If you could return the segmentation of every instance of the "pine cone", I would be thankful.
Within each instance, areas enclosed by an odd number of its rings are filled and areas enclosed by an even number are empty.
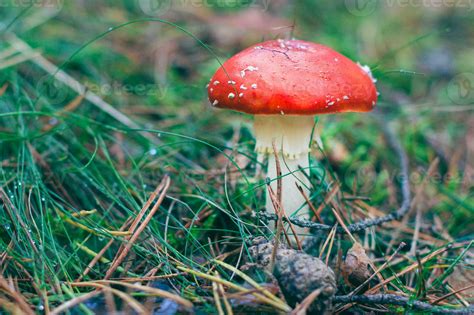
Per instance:
[[[329,311],[331,307],[331,300],[336,291],[336,285],[335,276],[332,270],[328,267],[319,259],[309,255],[302,251],[290,249],[283,245],[280,245],[275,258],[274,270],[269,270],[276,278],[285,297],[290,305],[294,306],[299,303],[314,291],[321,288],[322,292],[312,304],[309,310],[312,313],[322,314]],[[274,243],[259,237],[253,241],[253,246],[248,249],[255,262],[264,267],[270,268],[271,257],[274,247]]]

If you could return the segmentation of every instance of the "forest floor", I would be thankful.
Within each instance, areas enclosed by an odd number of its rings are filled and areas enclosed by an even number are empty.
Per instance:
[[[173,314],[178,312],[221,313],[289,312],[293,307],[270,275],[252,264],[249,247],[256,236],[273,237],[264,214],[267,185],[259,171],[264,167],[255,155],[251,116],[210,108],[205,87],[220,63],[237,52],[264,39],[295,37],[324,44],[372,68],[380,95],[375,113],[318,116],[315,129],[321,134],[323,147],[312,151],[311,204],[320,211],[321,222],[306,238],[315,240],[304,250],[322,259],[336,273],[337,289],[332,311],[427,312],[468,312],[474,297],[473,249],[474,207],[474,19],[471,9],[453,5],[416,7],[385,1],[374,7],[353,6],[351,1],[299,1],[296,6],[285,0],[225,2],[206,1],[198,5],[193,1],[161,2],[153,7],[146,1],[53,1],[46,5],[21,6],[17,0],[2,6],[0,21],[0,313],[58,313],[88,314],[121,311]],[[362,267],[348,265],[348,254],[353,254],[373,277],[369,289],[358,289],[348,276]],[[397,220],[359,227],[353,223],[392,214]]]

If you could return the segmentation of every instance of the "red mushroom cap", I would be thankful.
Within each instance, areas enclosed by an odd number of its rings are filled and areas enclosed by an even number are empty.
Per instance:
[[[302,115],[323,114],[345,112],[366,112],[372,110],[377,100],[377,91],[369,68],[355,63],[346,57],[327,47],[319,44],[298,40],[272,40],[252,46],[235,55],[227,61],[219,68],[210,81],[208,88],[209,99],[213,106],[230,109],[251,114],[277,114]]]

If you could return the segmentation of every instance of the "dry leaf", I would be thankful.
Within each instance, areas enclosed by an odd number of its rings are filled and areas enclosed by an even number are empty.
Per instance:
[[[372,274],[369,269],[370,260],[361,244],[356,242],[348,251],[342,268],[343,276],[345,281],[349,286],[356,287],[360,285],[366,281]],[[364,292],[367,288],[363,288]]]

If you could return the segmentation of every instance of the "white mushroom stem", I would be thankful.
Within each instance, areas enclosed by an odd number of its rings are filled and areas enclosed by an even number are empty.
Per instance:
[[[288,217],[293,216],[309,219],[309,209],[304,197],[298,189],[296,183],[303,188],[304,193],[309,197],[310,193],[308,188],[310,184],[307,177],[303,172],[309,175],[309,160],[308,155],[312,139],[311,138],[312,131],[314,124],[314,118],[310,116],[280,115],[255,115],[254,127],[256,138],[256,151],[260,154],[264,154],[268,156],[268,169],[267,176],[271,181],[271,186],[276,195],[277,191],[277,173],[276,160],[273,147],[274,142],[278,153],[282,176],[282,207]],[[266,210],[270,213],[276,213],[269,194],[267,192],[266,203]],[[304,228],[295,227],[297,234],[303,234],[307,232]]]
[[[304,197],[298,189],[296,185],[297,184],[302,187],[305,194],[309,197],[309,190],[306,188],[309,187],[309,182],[307,178],[300,169],[300,167],[308,173],[309,162],[307,156],[302,155],[297,159],[291,159],[285,158],[282,154],[278,154],[282,175],[282,209],[284,210],[288,217],[293,216],[303,219],[309,219],[308,206]],[[275,156],[271,153],[268,157],[268,162],[267,177],[272,180],[271,187],[274,193],[277,194],[277,173]],[[267,191],[266,198],[266,210],[270,213],[275,213],[274,207],[269,193]],[[298,226],[294,226],[295,230],[298,234],[303,234],[306,232],[304,228],[299,228]]]

